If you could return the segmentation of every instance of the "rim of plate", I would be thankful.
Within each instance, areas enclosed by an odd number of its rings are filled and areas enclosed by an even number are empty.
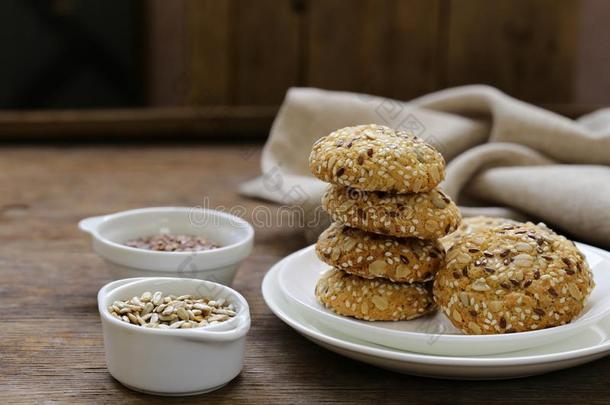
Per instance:
[[[453,334],[439,334],[439,338],[448,344],[453,343],[477,342],[484,341],[488,342],[492,341],[508,341],[521,340],[536,337],[554,335],[562,333],[570,332],[574,333],[574,329],[589,327],[604,318],[610,314],[610,305],[605,311],[582,319],[580,323],[571,323],[550,328],[507,334],[477,335]],[[374,325],[362,325],[359,321],[349,318],[342,317],[330,312],[324,312],[325,315],[342,322],[352,322],[358,326],[384,329]],[[403,334],[407,337],[418,339],[428,338],[425,333],[408,331],[394,331],[397,333]],[[315,245],[310,245],[295,252],[284,258],[287,259],[295,255],[304,255],[315,249]],[[297,297],[292,296],[285,299],[298,301],[299,305],[303,305],[317,312],[321,312],[321,309],[313,307],[308,303],[303,301]],[[607,260],[610,260],[609,253],[597,248],[579,242],[578,244],[594,250]],[[281,289],[281,282],[278,274],[278,285]],[[286,296],[285,291],[282,295]]]
[[[278,274],[287,260],[286,257],[274,264],[264,277],[261,289],[264,301],[271,311],[281,320],[292,328],[304,335],[331,345],[356,352],[386,359],[426,364],[441,365],[448,364],[462,366],[505,366],[550,363],[566,360],[573,358],[598,354],[606,351],[610,352],[610,337],[602,343],[594,346],[562,352],[537,355],[509,357],[493,357],[489,355],[482,357],[444,356],[431,355],[373,347],[365,344],[343,340],[313,329],[296,321],[273,301],[271,294],[283,294],[279,288]],[[581,244],[596,251],[608,259],[610,254],[603,250],[589,245]],[[277,285],[271,287],[272,283]]]

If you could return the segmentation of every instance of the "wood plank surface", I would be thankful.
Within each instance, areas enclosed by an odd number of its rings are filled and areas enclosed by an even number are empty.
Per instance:
[[[438,73],[442,65],[443,57],[440,53],[443,37],[441,27],[442,0],[395,0],[394,8],[391,17],[391,44],[386,87],[386,96],[398,99],[409,100],[440,88]]]
[[[189,63],[182,82],[187,84],[188,93],[187,100],[189,105],[225,105],[231,102],[231,79],[230,75],[232,59],[231,54],[232,50],[231,33],[230,28],[232,24],[231,4],[230,0],[185,0],[187,23],[188,43],[187,43]]]
[[[254,7],[250,0],[233,0],[232,46],[233,56],[233,104],[242,105],[277,105],[283,100],[287,89],[298,84],[300,65],[299,57],[300,37],[300,17],[294,10],[292,0],[257,0]]]
[[[501,0],[492,2],[485,0],[470,0],[466,1],[450,0],[449,4],[448,39],[446,53],[447,61],[444,66],[447,82],[442,86],[454,86],[466,84],[481,83],[493,85],[515,97],[531,102],[547,102],[559,103],[571,101],[574,87],[578,42],[578,20],[579,0]]]
[[[405,0],[309,0],[307,4],[307,60],[306,81],[308,85],[321,88],[371,93],[404,99],[414,98],[436,88],[435,62],[437,53],[439,1]]]
[[[299,15],[295,11],[291,0],[259,0],[255,3],[243,0],[209,0],[197,1],[187,0],[186,6],[188,18],[190,65],[186,72],[190,94],[189,103],[197,105],[216,104],[247,105],[278,105],[283,99],[287,88],[298,84],[300,65],[299,57],[300,35]]]
[[[146,74],[148,104],[153,107],[186,105],[189,94],[189,87],[187,71],[190,66],[188,61],[190,54],[187,48],[186,0],[176,0],[169,2],[162,0],[152,0],[144,3],[145,11],[145,29],[146,53],[144,67]]]
[[[0,356],[0,403],[196,403],[200,402],[295,403],[395,402],[410,403],[580,403],[606,403],[610,394],[610,359],[603,359],[587,365],[532,378],[491,382],[446,381],[396,374],[344,358],[316,346],[287,327],[266,308],[260,292],[261,279],[272,264],[305,244],[301,230],[278,225],[257,229],[254,252],[240,269],[234,285],[250,301],[253,326],[249,335],[243,372],[229,385],[211,394],[175,400],[140,394],[126,389],[110,377],[105,366],[101,329],[96,303],[96,291],[111,278],[104,262],[92,252],[88,238],[77,230],[76,223],[84,217],[144,206],[174,205],[193,206],[203,204],[207,196],[210,207],[242,205],[247,208],[246,218],[257,207],[270,205],[236,196],[235,188],[259,172],[260,147],[256,145],[230,146],[156,146],[142,147],[121,145],[100,147],[0,147]]]
[[[370,0],[310,0],[307,5],[308,27],[307,82],[310,86],[336,90],[348,90],[378,94],[383,93],[385,89],[385,81],[383,77],[384,68],[387,61],[387,53],[390,45],[387,40],[389,36],[390,27],[388,23],[390,19],[391,3],[385,0],[380,1]]]
[[[591,102],[583,92],[588,83],[590,93],[598,94],[597,103],[603,103],[602,92],[590,88],[595,81],[582,76],[599,76],[606,66],[602,49],[605,42],[593,36],[604,27],[596,30],[585,24],[589,21],[602,21],[609,8],[597,1],[569,0],[500,0],[492,2],[485,0],[273,0],[177,0],[177,2],[151,2],[148,24],[157,31],[150,31],[150,83],[151,100],[157,105],[174,105],[184,99],[184,105],[278,105],[289,87],[299,85],[369,93],[406,100],[446,87],[477,83],[489,84],[523,100],[538,103],[560,103]],[[599,62],[586,67],[582,60]]]

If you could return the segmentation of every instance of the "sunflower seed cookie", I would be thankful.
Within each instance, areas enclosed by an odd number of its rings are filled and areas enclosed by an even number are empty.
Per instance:
[[[323,275],[318,281],[315,291],[316,297],[322,305],[340,315],[371,321],[392,321],[409,320],[425,315],[435,309],[430,283],[422,284],[393,283],[383,279],[366,279],[346,273],[341,270],[333,268]]]
[[[394,130],[385,126],[370,124],[339,129],[320,139],[314,144],[309,160],[310,171],[318,178],[329,183],[346,186],[368,191],[385,191],[393,193],[423,192],[432,190],[443,180],[445,163],[441,154],[421,139],[407,132]]]
[[[323,208],[329,213],[332,219],[346,225],[371,232],[400,237],[412,237],[420,239],[438,239],[457,229],[461,220],[461,216],[458,208],[442,191],[438,190],[415,194],[390,194],[382,192],[367,192],[351,188],[333,185],[329,187],[322,199]]]
[[[434,284],[434,297],[436,302],[457,328],[468,334],[493,334],[529,331],[561,325],[568,323],[582,311],[585,300],[594,287],[592,276],[584,257],[573,243],[542,225],[526,224],[505,224],[463,236],[447,251],[446,266],[438,272]]]
[[[319,258],[327,264],[363,278],[373,278],[380,277],[389,279],[396,282],[423,282],[431,280],[442,264],[444,255],[443,248],[437,240],[428,241],[412,238],[398,238],[376,234],[345,226],[335,222],[319,236],[316,246],[316,251]]]

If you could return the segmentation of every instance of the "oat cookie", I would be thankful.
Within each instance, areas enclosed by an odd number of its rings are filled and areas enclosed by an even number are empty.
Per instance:
[[[310,171],[319,179],[334,184],[348,186],[368,191],[385,191],[394,193],[422,192],[432,190],[444,179],[444,159],[440,153],[421,139],[408,132],[394,130],[385,126],[371,124],[342,128],[320,139],[314,144],[309,160]]]
[[[435,190],[423,193],[413,194],[390,194],[382,192],[368,192],[340,186],[330,186],[323,197],[322,202],[323,207],[330,215],[332,219],[346,225],[371,232],[401,237],[412,237],[422,239],[438,239],[455,230],[460,223],[461,217],[458,207],[440,190]]]
[[[341,270],[333,268],[323,275],[318,282],[315,291],[317,299],[327,308],[332,310],[340,315],[371,321],[394,321],[414,319],[433,311],[435,307],[431,291],[430,283],[425,284],[415,283],[411,284],[403,283],[395,283],[382,279],[366,279],[346,273]]]
[[[499,226],[506,224],[519,224],[519,222],[514,220],[498,217],[476,216],[474,217],[463,218],[457,230],[440,239],[440,241],[445,249],[447,250],[459,239],[465,235],[483,231],[489,228]]]
[[[438,240],[426,241],[414,238],[400,238],[376,234],[349,227],[335,222],[319,236],[316,246],[316,251],[320,259],[331,266],[342,269],[346,272],[365,278],[373,278],[380,277],[389,279],[396,282],[423,282],[431,280],[442,264],[444,255],[444,251]]]
[[[506,224],[482,230],[459,239],[448,251],[446,257],[446,266],[437,273],[434,285],[435,301],[456,327],[468,334],[492,334],[529,331],[561,325],[568,323],[582,311],[585,300],[594,287],[592,276],[584,257],[573,243],[540,224],[525,223],[521,224]]]

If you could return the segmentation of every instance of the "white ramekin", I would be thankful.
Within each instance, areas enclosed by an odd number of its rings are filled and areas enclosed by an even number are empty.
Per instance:
[[[137,277],[183,277],[203,279],[230,285],[241,262],[251,253],[255,231],[248,222],[238,217],[222,212],[208,209],[181,207],[155,207],[130,210],[108,215],[86,218],[79,222],[79,228],[92,236],[93,250],[109,264],[114,279]],[[210,250],[195,252],[162,252],[128,247],[123,244],[129,240],[161,233],[195,235],[204,237],[219,243],[222,247]]]
[[[175,396],[200,394],[220,388],[237,376],[243,367],[246,335],[250,327],[250,316],[248,304],[242,296],[232,289],[217,283],[195,279],[153,277],[117,280],[104,286],[98,293],[98,306],[102,324],[107,366],[111,375],[128,388],[151,394]],[[111,315],[107,308],[116,300],[124,300],[140,295],[146,291],[160,291],[166,294],[204,296],[214,299],[223,298],[236,307],[236,316],[228,321],[205,327],[189,329],[156,329],[137,326],[119,320]]]

